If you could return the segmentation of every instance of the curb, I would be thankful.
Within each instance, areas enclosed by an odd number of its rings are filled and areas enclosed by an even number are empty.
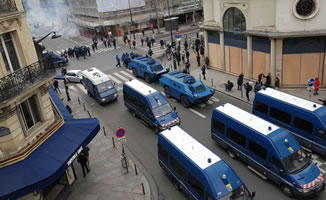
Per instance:
[[[217,92],[221,93],[225,95],[239,100],[244,102],[245,103],[250,104],[248,105],[253,105],[253,103],[251,101],[249,102],[240,97],[235,96],[229,93],[222,90],[217,89],[211,86],[209,86],[205,85],[208,87],[211,89],[212,89]]]

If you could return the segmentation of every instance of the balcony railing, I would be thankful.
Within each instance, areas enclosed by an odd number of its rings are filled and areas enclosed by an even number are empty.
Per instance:
[[[17,11],[15,0],[0,0],[0,14],[8,13],[10,12]]]
[[[55,74],[55,68],[50,64],[46,64],[46,62],[37,62],[30,65],[20,69],[2,78],[0,78],[0,103],[13,97],[17,95],[23,90],[28,88],[34,84],[47,79]]]

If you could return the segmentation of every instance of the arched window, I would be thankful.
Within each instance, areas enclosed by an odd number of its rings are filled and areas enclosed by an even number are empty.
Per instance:
[[[246,21],[244,16],[241,11],[237,8],[234,8],[234,7],[227,10],[224,15],[223,22],[223,27],[225,32],[244,32],[246,29]]]

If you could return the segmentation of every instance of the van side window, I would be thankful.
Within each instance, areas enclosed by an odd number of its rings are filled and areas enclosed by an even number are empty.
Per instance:
[[[227,137],[228,137],[235,142],[241,146],[244,147],[246,146],[246,136],[244,136],[238,132],[232,129],[233,128],[228,128],[227,131]]]
[[[326,142],[326,132],[323,130],[319,128],[317,128],[316,131],[317,138],[318,137],[322,139]]]
[[[202,184],[193,176],[191,175],[193,174],[189,173],[188,182],[191,187],[196,191],[199,196],[203,197],[204,189]]]
[[[282,164],[281,166],[280,160],[275,157],[274,155],[270,154],[270,158],[269,161],[272,166],[276,169],[278,170],[283,169]]]
[[[213,125],[214,129],[218,131],[219,133],[224,134],[224,128],[225,126],[223,125],[225,124],[219,121],[220,120],[213,119]]]
[[[186,171],[184,167],[172,156],[170,156],[170,163],[172,168],[181,178],[185,179],[186,177]]]
[[[267,155],[267,151],[266,148],[265,148],[262,146],[258,144],[257,143],[250,140],[249,143],[249,150],[256,155],[261,158],[265,160],[266,160]]]
[[[163,161],[167,163],[168,161],[168,153],[166,149],[159,144],[159,154],[161,157]]]
[[[266,114],[268,113],[268,105],[260,102],[258,101],[256,101],[255,106],[255,110],[261,113]]]
[[[271,107],[271,111],[270,113],[271,117],[275,119],[285,123],[289,125],[290,125],[291,121],[291,114],[290,114],[286,112],[273,107]]]
[[[298,117],[295,117],[294,122],[294,127],[295,127],[308,133],[312,133],[313,131],[313,123],[311,123],[311,122]]]

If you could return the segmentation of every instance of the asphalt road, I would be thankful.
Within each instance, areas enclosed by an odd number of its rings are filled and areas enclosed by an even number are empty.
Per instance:
[[[127,145],[128,149],[134,154],[152,176],[159,190],[160,199],[172,200],[179,199],[187,199],[183,194],[175,190],[172,184],[158,165],[157,152],[157,136],[154,131],[147,127],[138,119],[133,117],[124,105],[122,95],[114,102],[104,106],[100,105],[93,99],[86,94],[82,86],[78,84],[70,84],[70,92],[75,92],[85,100],[88,107],[95,111],[99,115],[113,131],[122,126],[126,129]],[[251,105],[217,92],[210,101],[210,104],[195,106],[191,109],[186,109],[176,100],[168,99],[172,106],[176,106],[179,115],[182,121],[180,126],[198,140],[230,164],[248,187],[250,191],[256,191],[256,199],[261,200],[284,200],[291,199],[286,197],[276,185],[269,181],[265,181],[250,171],[244,163],[238,160],[233,160],[227,155],[226,151],[221,148],[211,139],[210,132],[210,121],[212,110],[221,104],[229,102],[247,111],[251,111]],[[122,84],[131,78],[132,74],[124,68],[115,68],[115,56],[131,50],[129,48],[122,46],[117,50],[111,50],[95,54],[85,60],[83,59],[78,60],[72,59],[66,69],[85,69],[89,67],[96,67],[115,78],[119,92],[122,93]],[[49,46],[49,48],[61,48],[68,45],[75,45],[74,42],[69,43],[70,39],[62,38],[57,38],[54,46]],[[320,196],[310,199],[319,200],[326,199],[326,193],[324,192]],[[163,91],[158,83],[152,83],[150,86],[158,90]]]

